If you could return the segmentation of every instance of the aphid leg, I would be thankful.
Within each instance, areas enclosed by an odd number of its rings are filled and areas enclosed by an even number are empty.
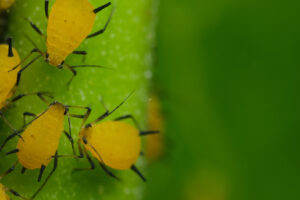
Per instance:
[[[16,136],[20,137],[22,140],[22,138],[19,134],[23,131],[19,131],[17,132],[16,132],[8,136],[2,144],[0,148],[0,151],[4,148],[7,142],[12,139]]]
[[[47,166],[42,165],[40,169],[40,170],[38,178],[38,182],[40,182],[41,179],[44,171],[46,167]]]
[[[45,39],[46,37],[36,25],[31,21],[27,18],[24,19],[29,22],[32,28],[41,36]]]
[[[48,20],[49,14],[48,15],[49,12],[49,0],[45,0],[45,15]]]
[[[24,197],[17,192],[15,190],[6,188],[9,192],[15,196],[20,198],[24,200],[28,200],[28,199]]]
[[[79,153],[78,158],[84,158],[84,154],[82,148],[80,144],[80,139],[78,139],[77,143],[78,147],[77,145]]]
[[[36,95],[44,102],[48,105],[49,105],[49,102],[44,98],[47,97],[52,99],[53,97],[51,93],[49,92],[33,92],[35,93],[20,94],[15,97],[11,100],[11,102],[15,102],[26,96],[29,96]]]
[[[114,121],[118,121],[127,119],[131,119],[137,128],[140,129],[140,127],[136,119],[130,114],[126,115],[119,117],[115,119],[114,120]]]
[[[135,172],[145,183],[146,181],[146,180],[144,176],[142,174],[136,167],[137,166],[133,165],[131,166],[131,170]]]
[[[87,53],[86,51],[73,51],[72,54],[78,55],[82,55],[83,57],[82,58],[82,62],[85,62],[86,57]]]
[[[137,127],[139,129],[140,129],[139,126],[138,122],[137,121],[133,116],[129,114],[130,115],[125,115],[115,119],[115,121],[117,121],[127,119],[129,118],[132,119],[132,120]],[[140,131],[140,136],[143,136],[153,134],[157,134],[161,131],[155,130],[151,130],[147,131]]]
[[[26,118],[28,117],[32,117],[36,118],[36,114],[28,112],[24,112],[23,115],[23,127],[27,126],[26,125]]]
[[[71,143],[73,152],[73,155],[77,155],[76,154],[74,147],[74,142],[72,137],[71,126],[70,117],[83,119],[82,125],[85,121],[86,121],[91,112],[91,108],[89,107],[74,106],[70,106],[66,105],[65,108],[66,109],[65,114],[66,115],[68,116],[68,124],[69,128],[69,132],[68,134],[65,130],[64,132],[67,137]],[[69,109],[70,108],[76,108],[85,109],[86,111],[86,113],[84,115],[70,114]]]
[[[132,91],[122,102],[111,111],[109,111],[102,100],[102,98],[100,101],[105,109],[107,111],[103,114],[90,124],[86,125],[89,126],[91,126],[89,125],[94,124],[104,119],[110,115],[115,111],[126,102],[129,97],[134,93]]]
[[[9,168],[6,172],[0,175],[0,180],[4,177],[11,173],[12,171],[13,173],[13,171],[19,162],[17,161],[16,161],[13,166]]]
[[[64,63],[61,63],[63,64],[57,67],[60,68],[60,66],[64,67],[72,72],[73,74],[71,78],[68,82],[67,85],[69,86],[73,80],[76,75],[77,75],[77,71],[70,66]]]
[[[8,52],[8,57],[13,57],[14,56],[13,53],[12,43],[12,39],[10,36],[8,39],[8,47],[9,45]]]
[[[21,61],[18,65],[14,66],[10,71],[9,69],[9,72],[14,70],[22,64],[34,53],[40,53],[41,55],[41,51],[39,49],[35,48],[33,49],[32,49],[30,53],[22,60]]]
[[[14,154],[19,152],[19,149],[15,149],[11,151],[6,153],[5,155],[9,155]]]
[[[58,162],[57,153],[57,151],[54,157],[54,163],[53,168],[52,170],[46,178],[44,182],[36,192],[32,195],[31,200],[33,200],[37,195],[43,188],[46,184],[49,179],[55,171],[57,167]]]
[[[84,154],[81,146],[79,140],[78,140],[77,144],[78,144],[79,158],[84,158]]]
[[[86,151],[87,150],[84,150],[84,154],[86,157],[90,165],[90,168],[74,168],[73,171],[79,171],[94,170],[95,169],[95,165],[91,158]]]
[[[87,55],[87,52],[85,51],[73,51],[72,54],[81,55]]]
[[[90,107],[76,106],[71,106],[67,105],[66,108],[77,108],[86,110],[85,114],[83,115],[69,114],[70,117],[83,119],[81,126],[82,127],[84,123],[85,123],[89,116],[91,112],[91,108]]]
[[[106,174],[119,181],[121,180],[111,172],[103,163],[99,162],[99,163],[101,167],[104,171]]]
[[[38,59],[43,55],[40,55],[36,57],[31,61],[24,67],[18,72],[17,77],[16,85],[17,85],[18,87],[19,83],[21,76],[22,72],[26,69]]]
[[[74,141],[71,135],[71,131],[70,134],[66,131],[64,131],[65,136],[67,137],[70,142],[72,147],[73,154],[75,157],[76,154],[74,146]],[[68,120],[69,122],[69,117]]]
[[[26,168],[24,167],[22,167],[21,172],[21,174],[24,174],[26,170]]]
[[[95,14],[99,12],[107,7],[111,5],[111,2],[110,2],[106,3],[106,4],[99,7],[93,10],[93,11]]]
[[[71,143],[73,154],[73,155],[77,155],[76,154],[74,147],[74,143],[71,132],[71,125],[70,118],[69,107],[65,106],[65,114],[67,114],[68,118],[69,133],[68,134],[65,130],[64,132],[67,137]]]
[[[112,10],[110,15],[104,27],[105,28],[103,28],[98,31],[87,36],[87,38],[91,38],[101,34],[104,33],[108,25],[111,20],[113,13],[114,10]],[[105,4],[106,5],[101,6],[98,8],[94,9],[94,13],[97,13],[107,7],[111,5],[110,1],[109,3]]]
[[[161,132],[157,130],[150,130],[148,131],[140,131],[140,136],[147,136],[145,135],[157,134]]]
[[[14,133],[17,133],[17,131],[6,118],[2,112],[1,110],[0,112],[0,116],[8,126]]]
[[[11,193],[15,196],[20,198],[24,200],[28,199],[24,197],[14,190],[12,189],[8,189],[10,188],[5,187],[5,191],[9,191]],[[17,164],[18,164],[18,160],[9,170],[0,176],[0,180],[1,179],[5,176],[12,172]]]

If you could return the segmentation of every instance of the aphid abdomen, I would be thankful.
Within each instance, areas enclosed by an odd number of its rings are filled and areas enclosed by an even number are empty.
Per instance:
[[[13,56],[11,57],[8,56],[8,45],[0,45],[0,109],[2,109],[6,104],[6,100],[12,96],[13,94],[13,90],[15,86],[17,78],[17,74],[20,68],[19,66],[16,70],[15,70],[8,72],[10,70],[21,62],[18,54],[16,50],[14,48],[13,51]]]
[[[93,11],[93,7],[88,0],[56,0],[51,10],[48,23],[47,32],[47,52],[49,55],[49,60],[50,64],[56,66],[66,59],[67,56],[75,50],[88,35],[91,31],[93,27],[95,20],[95,14]]]
[[[139,131],[134,127],[126,123],[118,121],[107,121],[95,125],[89,128],[83,129],[86,133],[84,134],[88,141],[97,151],[103,160],[104,164],[112,168],[121,170],[128,169],[134,164],[139,156],[140,152],[141,144],[141,140],[139,135]],[[101,162],[101,160],[97,154],[89,145],[85,145],[85,148],[92,153],[92,155],[96,158]]]
[[[19,139],[17,146],[17,148],[20,151],[17,153],[19,161],[22,165],[24,167],[28,169],[33,169],[40,168],[42,165],[47,166],[51,159],[54,155],[57,150],[61,134],[64,129],[64,115],[65,109],[63,105],[56,103],[49,107],[49,109],[41,115],[28,126],[25,130],[22,135],[23,140]]]

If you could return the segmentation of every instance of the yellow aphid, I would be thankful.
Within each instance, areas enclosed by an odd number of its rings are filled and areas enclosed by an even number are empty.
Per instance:
[[[12,55],[9,55],[10,49],[9,45],[3,44],[1,45],[0,46],[0,110],[4,107],[5,107],[9,98],[12,97],[17,79],[17,74],[19,70],[20,69],[9,72],[10,69],[15,66],[21,61],[17,52],[13,47],[11,50]]]
[[[100,165],[106,173],[114,178],[118,179],[113,173],[109,171],[106,166],[114,169],[121,170],[131,169],[141,177],[145,182],[146,180],[136,167],[135,163],[139,156],[141,152],[141,136],[145,135],[150,134],[158,133],[158,131],[141,131],[133,126],[129,124],[120,121],[120,120],[131,119],[135,124],[138,128],[137,122],[132,115],[125,115],[115,119],[116,120],[97,123],[111,115],[115,111],[128,99],[130,94],[124,101],[111,111],[108,110],[104,105],[106,112],[94,121],[81,128],[79,135],[78,145],[81,156],[86,156],[91,166],[91,170],[92,169],[96,168],[91,158],[89,157],[88,152],[90,152],[94,158],[95,158],[99,161]],[[84,145],[84,155],[82,151],[81,145]],[[82,170],[80,169],[74,169],[77,170]]]
[[[38,180],[39,182],[41,180],[43,172],[52,159],[54,157],[54,166],[52,170],[49,174],[45,181],[31,198],[32,200],[44,186],[50,177],[56,169],[57,165],[57,157],[58,159],[57,151],[61,135],[64,133],[71,142],[74,154],[73,140],[71,136],[71,132],[70,117],[79,118],[84,118],[90,112],[90,108],[86,107],[72,106],[67,106],[62,104],[58,102],[54,102],[50,104],[47,110],[46,110],[39,115],[32,121],[28,124],[25,125],[26,129],[22,132],[16,132],[9,136],[7,138],[1,147],[2,149],[6,143],[15,136],[19,136],[17,147],[16,149],[7,153],[6,155],[16,153],[18,158],[18,162],[16,162],[14,166],[10,168],[9,173],[13,170],[19,162],[23,167],[22,172],[23,174],[27,169],[31,170],[40,169]],[[85,115],[70,114],[69,108],[81,108],[87,110]],[[66,131],[64,131],[64,122],[65,116],[68,116],[69,128],[69,133]],[[23,115],[33,116],[37,116],[32,113],[27,112]],[[44,97],[41,98],[46,101]]]
[[[94,9],[91,3],[87,0],[56,0],[50,12],[47,30],[47,46],[48,60],[51,65],[57,66],[61,64],[66,58],[70,54],[75,50],[88,35],[91,31],[93,27],[95,21],[96,13],[93,12]]]
[[[162,114],[161,107],[158,97],[156,95],[152,95],[151,100],[148,105],[148,125],[150,129],[159,130],[160,130],[160,134],[152,135],[153,136],[147,138],[146,143],[146,147],[145,154],[146,158],[150,161],[154,161],[158,159],[163,155],[165,151],[164,136],[163,137],[164,131],[164,119]]]
[[[10,199],[6,192],[6,188],[4,187],[5,186],[0,183],[0,200],[10,200]]]
[[[42,52],[32,40],[27,36],[26,36],[35,47],[30,53],[22,62],[24,62],[32,53],[39,53],[39,55],[35,58],[18,73],[20,74],[28,67],[38,59],[42,57],[50,64],[60,69],[65,68],[71,71],[73,75],[69,83],[77,73],[75,68],[82,67],[95,67],[102,68],[98,65],[81,65],[71,66],[65,63],[65,59],[71,54],[87,55],[87,52],[83,51],[76,51],[76,48],[81,44],[84,39],[93,37],[103,33],[106,29],[110,21],[112,13],[103,28],[91,34],[95,22],[96,14],[112,4],[109,2],[95,9],[91,3],[87,0],[56,0],[53,5],[50,14],[48,14],[49,0],[45,0],[45,7],[46,17],[48,18],[47,33],[45,36],[40,29],[30,21],[28,20],[35,31],[46,39],[47,52]],[[17,82],[19,84],[19,78]]]
[[[0,0],[0,10],[2,10],[3,8],[3,10],[7,9],[12,6],[12,4],[16,1],[14,0]]]
[[[65,108],[63,104],[57,103],[53,103],[50,107],[28,126],[22,134],[22,139],[19,139],[17,146],[18,152],[17,154],[19,161],[24,168],[29,169],[34,169],[41,168],[41,166],[47,166],[51,159],[55,154],[57,150],[61,134],[63,133],[64,127],[64,118]]]
[[[85,137],[90,143],[84,145],[87,150],[96,158],[101,162],[104,161],[106,165],[112,168],[121,170],[128,169],[135,163],[138,158],[140,154],[141,146],[141,139],[138,129],[126,123],[118,121],[107,121],[83,129],[80,134],[80,138]],[[97,153],[90,147],[93,146],[97,151]],[[101,156],[101,159],[97,154],[98,152]]]

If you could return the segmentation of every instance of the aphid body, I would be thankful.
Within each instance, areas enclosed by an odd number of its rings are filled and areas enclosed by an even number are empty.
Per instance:
[[[158,133],[160,131],[141,131],[135,118],[130,114],[122,116],[112,120],[102,122],[101,121],[109,116],[114,112],[130,97],[131,94],[125,98],[122,102],[111,111],[109,111],[103,103],[106,112],[90,123],[82,127],[79,133],[78,146],[81,158],[85,155],[90,164],[90,170],[95,169],[95,165],[89,154],[89,153],[98,160],[103,170],[110,176],[119,180],[119,178],[112,173],[107,167],[107,166],[113,169],[121,170],[132,169],[143,181],[147,181],[140,171],[136,168],[135,163],[141,153],[141,136]],[[130,119],[134,122],[135,127],[121,120]],[[88,168],[76,168],[76,171],[85,170]],[[89,116],[90,115],[86,115],[83,121],[83,125]],[[83,144],[84,149],[80,148]]]
[[[22,72],[37,60],[42,57],[51,65],[60,68],[65,68],[71,71],[74,74],[69,82],[69,84],[77,73],[75,68],[82,67],[94,67],[103,68],[98,65],[81,65],[71,66],[65,63],[65,59],[71,54],[86,55],[87,51],[76,51],[76,48],[81,44],[84,39],[93,37],[104,33],[111,19],[112,13],[103,28],[89,35],[95,23],[96,14],[102,10],[110,6],[111,2],[106,3],[106,4],[94,9],[93,5],[87,0],[56,0],[53,5],[50,14],[48,14],[49,4],[49,0],[45,0],[45,14],[48,19],[47,32],[45,36],[37,26],[27,19],[30,23],[32,28],[46,40],[47,52],[42,52],[34,42],[27,36],[26,36],[35,47],[30,53],[20,64],[26,61],[26,60],[31,54],[36,53],[40,54],[18,72],[17,85],[19,82]],[[11,69],[15,71],[15,68]]]
[[[0,110],[4,107],[5,107],[7,103],[7,99],[8,99],[13,96],[15,85],[17,80],[17,76],[18,70],[13,70],[15,71],[7,72],[13,67],[20,63],[20,58],[16,50],[12,47],[10,51],[10,46],[5,44],[1,44],[3,45],[0,45]]]
[[[41,166],[47,166],[51,159],[55,154],[57,150],[61,134],[63,133],[64,127],[64,120],[65,106],[57,102],[51,105],[48,109],[37,118],[26,128],[22,134],[22,139],[20,138],[17,144],[18,153],[17,154],[19,161],[24,168],[29,169],[34,169],[41,168]]]
[[[75,50],[88,35],[91,31],[93,27],[95,20],[96,15],[92,4],[87,0],[56,0],[50,12],[47,30],[47,42],[46,40],[47,48],[48,60],[51,65],[57,66],[61,64],[66,58],[70,54]]]
[[[27,112],[24,113],[24,130],[19,131],[15,132],[11,135],[9,135],[0,148],[1,150],[8,141],[17,136],[19,136],[17,148],[5,154],[7,155],[16,153],[19,161],[15,163],[5,174],[9,174],[14,170],[16,165],[19,163],[22,165],[22,173],[24,173],[27,169],[32,170],[36,169],[40,169],[38,180],[39,182],[41,179],[44,171],[46,167],[53,158],[54,160],[53,168],[47,177],[44,182],[40,187],[33,195],[30,199],[34,199],[39,192],[40,192],[54,172],[57,167],[57,161],[58,155],[57,151],[61,135],[64,133],[70,141],[72,146],[73,152],[75,155],[73,141],[71,134],[71,130],[70,117],[79,118],[83,118],[90,113],[90,107],[71,106],[67,106],[55,101],[56,102],[51,103],[47,109],[39,115],[37,117],[35,114]],[[86,115],[81,115],[73,114],[69,113],[69,108],[73,108],[77,108],[86,109]],[[68,116],[69,128],[69,133],[64,130],[64,122],[65,116]],[[26,124],[25,117],[30,116],[36,117],[32,121]],[[44,101],[48,103],[46,99],[42,95],[38,96]],[[16,192],[12,191],[16,196]]]
[[[83,143],[85,148],[96,158],[101,162],[104,162],[104,164],[112,168],[121,170],[128,169],[135,163],[138,158],[140,154],[141,144],[141,138],[139,134],[140,133],[138,129],[126,123],[119,121],[106,121],[101,123],[85,127],[80,133],[81,142]],[[90,143],[84,144],[82,138],[85,138]],[[95,149],[95,150],[91,148],[92,145]]]

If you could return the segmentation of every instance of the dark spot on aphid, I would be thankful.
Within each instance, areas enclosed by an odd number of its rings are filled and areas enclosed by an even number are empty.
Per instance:
[[[85,145],[86,143],[87,145],[87,140],[84,136],[82,139]]]

